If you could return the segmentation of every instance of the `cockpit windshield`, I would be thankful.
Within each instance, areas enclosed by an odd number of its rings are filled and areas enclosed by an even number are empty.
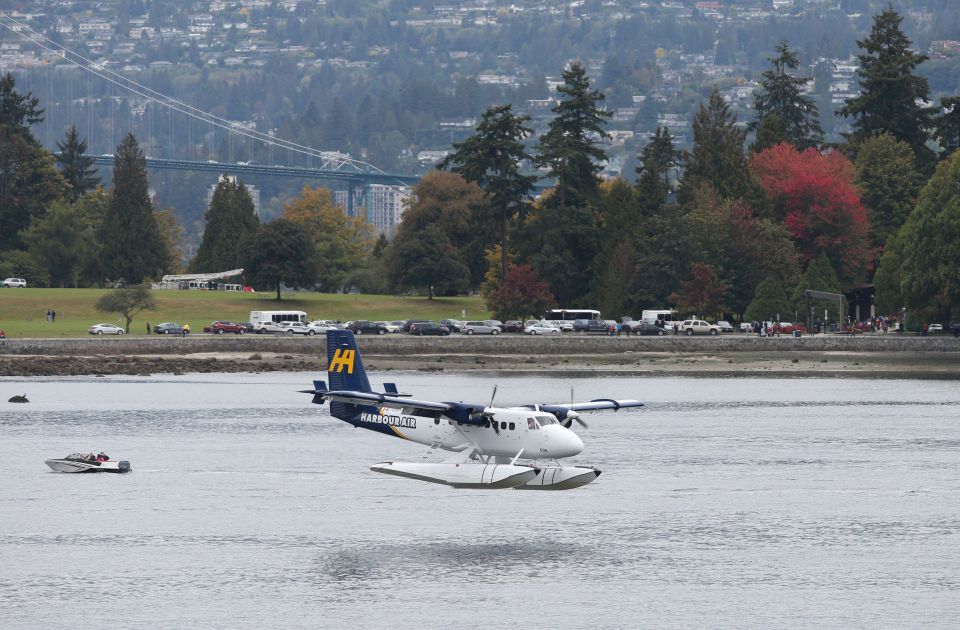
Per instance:
[[[537,420],[541,426],[545,426],[558,423],[556,419],[553,415],[547,414],[541,414],[536,416]]]

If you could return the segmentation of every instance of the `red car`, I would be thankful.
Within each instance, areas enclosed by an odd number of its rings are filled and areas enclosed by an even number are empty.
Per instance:
[[[232,333],[235,334],[245,334],[246,328],[241,324],[225,321],[215,321],[209,328],[209,332],[216,334]]]
[[[780,324],[780,333],[783,335],[787,335],[791,334],[795,331],[799,331],[803,334],[807,334],[807,331],[804,325],[800,323],[793,323],[789,324]]]

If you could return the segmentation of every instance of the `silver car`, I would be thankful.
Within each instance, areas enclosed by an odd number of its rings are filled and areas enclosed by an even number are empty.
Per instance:
[[[501,332],[500,328],[485,321],[467,321],[462,325],[461,330],[464,334],[470,335],[479,334],[485,334],[496,335]]]
[[[124,334],[124,329],[113,324],[105,323],[99,323],[88,328],[88,333],[94,335],[103,335],[105,334],[121,336]]]

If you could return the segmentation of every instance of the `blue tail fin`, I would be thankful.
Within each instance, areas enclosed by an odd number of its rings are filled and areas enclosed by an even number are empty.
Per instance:
[[[372,392],[371,387],[365,372],[359,350],[353,332],[348,330],[327,330],[327,352],[328,366],[327,370],[330,390],[344,390],[366,392]]]

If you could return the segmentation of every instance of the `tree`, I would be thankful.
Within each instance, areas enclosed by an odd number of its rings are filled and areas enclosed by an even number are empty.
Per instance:
[[[104,271],[108,279],[139,283],[146,278],[159,278],[165,271],[169,262],[169,255],[155,218],[149,195],[145,159],[136,139],[131,133],[127,135],[116,150],[111,199],[98,236],[101,245]]]
[[[941,98],[941,113],[935,117],[933,135],[938,141],[942,149],[941,157],[945,158],[949,156],[960,147],[960,100],[960,96]]]
[[[735,198],[744,195],[748,190],[747,163],[744,154],[744,144],[745,132],[736,125],[736,117],[731,112],[715,86],[706,104],[702,104],[693,121],[693,150],[685,156],[685,168],[679,192],[680,203],[686,203],[697,187],[705,183],[713,186],[722,198]]]
[[[726,284],[720,281],[713,266],[703,262],[694,262],[690,268],[690,279],[680,283],[680,291],[671,295],[668,299],[682,311],[689,312],[702,317],[712,314],[720,313],[724,310],[723,297],[728,288]]]
[[[799,68],[799,59],[786,40],[782,40],[775,48],[778,56],[768,58],[773,68],[763,73],[760,82],[761,91],[755,94],[756,119],[750,125],[755,129],[766,122],[768,127],[774,123],[766,120],[768,116],[775,116],[783,131],[784,139],[802,150],[816,146],[822,141],[823,131],[819,122],[819,116],[815,101],[804,94],[803,90],[810,79],[806,77],[796,77],[791,74]]]
[[[863,204],[867,210],[870,227],[871,244],[876,252],[881,252],[886,243],[900,228],[913,208],[923,183],[923,176],[916,170],[914,155],[909,145],[886,133],[866,139],[860,146],[855,162],[856,172],[856,183],[860,190]]]
[[[899,280],[898,284],[907,308],[924,321],[946,321],[950,318],[960,316],[960,191],[957,186],[960,176],[960,154],[954,153],[952,157],[940,163],[931,179],[921,192],[916,207],[896,236],[897,250],[900,260],[881,260],[881,265],[899,262],[899,270],[891,270]]]
[[[43,109],[38,108],[39,100],[30,93],[24,95],[19,93],[15,88],[15,78],[10,72],[6,72],[0,79],[0,127],[6,127],[26,135],[30,135],[29,127],[43,121]]]
[[[900,27],[903,18],[888,5],[874,20],[870,35],[856,44],[865,51],[858,56],[860,67],[857,72],[860,78],[860,94],[847,100],[838,113],[853,120],[852,142],[857,145],[873,135],[887,132],[899,140],[903,140],[912,148],[919,167],[926,171],[933,164],[934,154],[926,145],[928,138],[927,131],[932,125],[933,110],[925,105],[929,97],[928,79],[913,73],[929,57],[911,50],[911,43]]]
[[[70,125],[62,142],[56,142],[60,154],[55,158],[61,169],[61,174],[70,188],[67,192],[67,197],[71,202],[75,202],[90,190],[96,188],[100,182],[100,178],[96,175],[97,169],[93,166],[95,162],[94,158],[85,156],[87,149],[87,140],[80,140],[76,126]]]
[[[285,203],[282,218],[290,221],[305,231],[310,238],[316,251],[315,261],[317,286],[321,291],[332,292],[347,289],[346,284],[351,274],[363,266],[373,244],[372,230],[361,218],[347,217],[340,207],[334,205],[330,189],[305,187],[299,196]]]
[[[205,223],[202,239],[196,255],[190,262],[189,269],[195,273],[205,273],[235,269],[241,267],[240,261],[245,256],[240,246],[251,237],[259,224],[252,198],[243,183],[231,177],[224,175],[219,179],[208,208],[204,215]]]
[[[0,77],[0,251],[22,247],[21,233],[30,225],[31,220],[42,217],[47,207],[64,194],[65,182],[54,166],[53,158],[31,135],[30,126],[43,121],[43,110],[38,108],[39,101],[29,93],[22,95],[16,89],[13,74],[7,73]]]
[[[466,292],[469,288],[470,276],[468,268],[459,260],[456,249],[438,225],[429,225],[425,229],[414,232],[401,224],[397,237],[391,245],[390,254],[390,271],[391,283],[397,290],[404,291],[416,290],[425,292],[430,300],[435,294],[450,295]]]
[[[485,252],[497,242],[496,227],[490,219],[489,199],[476,183],[467,181],[457,172],[434,171],[426,174],[413,188],[411,202],[404,213],[399,233],[403,231],[405,239],[430,225],[438,225],[456,251],[456,257],[470,270],[470,287],[476,287],[482,282],[488,266],[484,258]]]
[[[497,216],[503,269],[507,269],[506,257],[509,251],[509,221],[519,213],[537,178],[520,173],[520,162],[530,159],[521,141],[532,132],[524,124],[530,117],[513,115],[510,104],[490,108],[484,112],[474,135],[461,143],[454,143],[454,152],[441,163],[441,168],[449,167],[468,181],[476,183],[487,195],[490,209]],[[486,249],[487,242],[480,250]]]
[[[91,257],[95,247],[95,234],[82,208],[59,201],[53,204],[42,219],[35,220],[24,234],[23,239],[32,255],[47,270],[51,285],[57,287],[76,286],[83,267]]]
[[[804,261],[810,261],[822,253],[827,255],[845,283],[862,282],[873,256],[869,241],[869,222],[854,182],[855,169],[847,158],[837,151],[822,155],[813,148],[800,152],[792,145],[782,144],[755,154],[751,159],[750,169],[758,178],[768,199],[773,205],[775,218],[783,221],[793,238]]]
[[[154,310],[156,306],[150,287],[144,284],[117,289],[101,296],[95,304],[96,310],[109,313],[117,313],[125,319],[125,332],[129,333],[131,323],[136,315],[143,310]]]
[[[535,159],[536,165],[548,168],[548,176],[556,179],[556,190],[551,202],[560,207],[581,206],[596,198],[599,182],[597,177],[607,154],[597,145],[599,140],[609,136],[605,130],[606,120],[613,115],[599,108],[605,96],[592,88],[584,66],[577,60],[562,72],[563,83],[557,89],[562,99],[552,110],[555,115],[538,144],[538,154]]]
[[[836,273],[826,252],[822,252],[810,262],[806,270],[800,279],[793,296],[796,311],[806,313],[806,301],[805,290],[811,290],[839,294],[842,290],[841,282]],[[829,320],[836,322],[840,319],[839,305],[831,300],[826,302],[814,300],[814,319],[819,319],[818,314],[821,308],[826,308]]]
[[[556,306],[556,302],[547,285],[530,265],[522,264],[510,268],[502,285],[490,294],[486,301],[487,306],[499,320],[516,319],[522,320],[529,316],[539,316],[548,310]]]
[[[642,150],[639,158],[640,164],[636,167],[636,172],[639,177],[636,188],[640,207],[640,215],[646,217],[659,213],[665,206],[671,190],[671,182],[670,173],[677,165],[679,155],[673,145],[672,138],[668,130],[662,127],[657,127],[654,135]]]
[[[614,314],[627,312],[632,287],[636,270],[636,255],[633,244],[629,238],[621,241],[614,247],[609,262],[602,269],[603,271],[599,279],[598,298],[599,308],[604,312]]]
[[[281,283],[296,288],[310,286],[316,281],[317,267],[316,258],[317,252],[308,234],[299,226],[293,222],[285,219],[278,219],[259,226],[242,250],[246,252],[243,266],[246,274],[256,286],[276,288],[276,301],[281,301]]]
[[[794,306],[791,302],[784,288],[782,280],[772,277],[767,277],[757,286],[754,299],[747,308],[744,314],[745,319],[753,321],[778,320],[784,316],[794,312]]]
[[[26,278],[32,287],[44,287],[49,286],[50,280],[48,272],[36,259],[30,252],[19,250],[10,250],[0,253],[0,278],[15,277]]]

